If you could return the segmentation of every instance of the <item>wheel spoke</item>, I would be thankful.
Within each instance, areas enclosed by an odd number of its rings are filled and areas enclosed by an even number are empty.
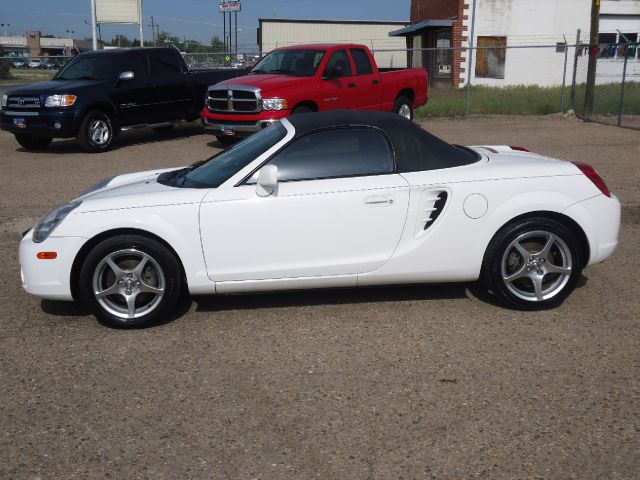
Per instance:
[[[150,257],[143,253],[143,254],[142,258],[138,264],[132,271],[132,272],[136,277],[140,278],[142,277],[142,273]]]
[[[524,261],[526,262],[532,254],[523,246],[518,242],[516,242],[514,246],[514,247],[518,252],[521,256]]]
[[[117,283],[117,280],[113,285],[103,290],[94,292],[96,297],[99,298],[109,295],[118,294],[120,293],[120,288]]]
[[[536,258],[548,259],[549,253],[552,247],[556,240],[556,238],[553,234],[549,234],[548,238],[543,248],[533,256]]]
[[[154,287],[147,284],[143,281],[141,279],[140,287],[139,285],[139,290],[142,294],[142,292],[151,293],[158,295],[162,295],[164,292],[164,288]]]
[[[112,257],[108,257],[106,260],[107,263],[112,270],[116,277],[116,281],[120,280],[127,272],[120,267],[114,262]]]
[[[517,271],[516,272],[509,275],[503,275],[503,279],[506,283],[510,283],[520,278],[527,276],[527,273],[526,268],[524,263],[521,268]]]
[[[548,263],[546,266],[547,273],[557,273],[563,275],[570,275],[572,270],[570,268],[558,266]]]
[[[125,297],[127,304],[127,312],[128,318],[134,318],[135,316],[135,300],[137,296],[137,293],[133,293],[129,295],[125,295]]]
[[[540,301],[543,300],[543,290],[542,286],[543,280],[543,275],[533,274],[530,277],[530,278],[533,284],[535,293],[536,299]]]

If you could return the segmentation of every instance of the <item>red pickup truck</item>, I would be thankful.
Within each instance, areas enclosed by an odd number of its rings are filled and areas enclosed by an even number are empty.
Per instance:
[[[370,50],[365,45],[351,44],[315,44],[287,47],[274,50],[261,59],[247,75],[224,81],[208,88],[206,104],[201,113],[203,125],[214,133],[220,142],[227,144],[233,142],[236,137],[249,135],[284,117],[297,113],[337,109],[378,110],[395,112],[411,120],[414,108],[425,104],[427,100],[427,72],[420,68],[380,72]]]

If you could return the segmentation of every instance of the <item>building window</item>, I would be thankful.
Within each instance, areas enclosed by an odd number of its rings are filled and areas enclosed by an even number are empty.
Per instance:
[[[475,76],[481,78],[491,78],[504,79],[506,51],[506,37],[500,37],[478,36],[477,42]]]

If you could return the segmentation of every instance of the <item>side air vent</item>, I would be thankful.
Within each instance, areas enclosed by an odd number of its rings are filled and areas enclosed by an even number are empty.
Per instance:
[[[421,195],[419,210],[415,235],[419,236],[423,234],[433,225],[434,225],[442,213],[446,205],[449,195],[447,191],[440,189],[424,190]]]

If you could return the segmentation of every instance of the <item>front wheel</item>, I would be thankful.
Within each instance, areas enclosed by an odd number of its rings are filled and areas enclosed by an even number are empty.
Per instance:
[[[46,137],[40,137],[27,134],[15,134],[16,141],[24,148],[28,150],[39,150],[44,149],[50,145],[52,141],[52,138]]]
[[[157,240],[139,235],[121,235],[104,240],[91,250],[80,269],[79,286],[80,297],[102,323],[115,328],[136,328],[149,326],[171,317],[180,294],[182,278],[179,263],[171,251]]]
[[[219,143],[226,147],[227,146],[233,145],[236,141],[236,140],[235,136],[234,136],[217,135],[216,138]]]
[[[89,153],[94,153],[106,151],[110,146],[114,137],[114,129],[110,118],[101,111],[95,110],[88,113],[85,117],[80,128],[77,139],[82,148]]]
[[[393,108],[393,112],[399,115],[408,120],[413,120],[413,106],[411,101],[407,97],[401,96],[397,98]]]
[[[504,226],[494,237],[487,248],[484,260],[482,278],[485,285],[503,304],[516,309],[530,310],[550,308],[560,305],[574,289],[580,277],[584,263],[582,250],[573,232],[562,224],[554,220],[546,218],[530,218]]]

